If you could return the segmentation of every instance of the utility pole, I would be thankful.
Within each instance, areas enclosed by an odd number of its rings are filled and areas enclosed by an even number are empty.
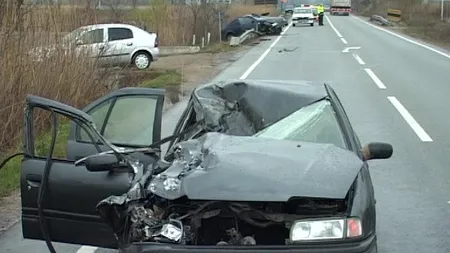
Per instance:
[[[441,0],[441,21],[445,20],[444,19],[444,0]]]

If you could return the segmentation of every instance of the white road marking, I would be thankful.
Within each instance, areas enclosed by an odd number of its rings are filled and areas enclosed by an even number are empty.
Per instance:
[[[350,49],[351,50],[357,50],[361,48],[362,47],[347,47],[341,52],[346,53],[348,53]]]
[[[287,30],[291,27],[292,23],[290,23],[282,32],[262,55],[248,68],[240,78],[241,79],[246,79],[250,74],[262,61],[269,53],[271,50],[278,42],[282,37]]]
[[[450,59],[450,54],[448,54],[436,49],[424,44],[418,42],[398,34],[383,28],[379,27],[364,20],[358,17],[353,16],[351,17],[370,26],[374,28],[392,35],[396,37],[404,40],[408,42],[416,45],[429,50],[438,54],[445,57]]]
[[[87,246],[84,246],[80,247],[76,253],[95,253],[95,251],[99,248],[97,247]]]
[[[419,124],[413,117],[406,109],[397,99],[396,97],[392,96],[387,96],[388,99],[399,112],[408,124],[413,130],[420,139],[424,142],[430,142],[434,141],[431,138]]]
[[[344,39],[346,38],[340,38],[341,40],[344,44],[348,44],[348,42]]]
[[[386,87],[383,82],[379,79],[371,69],[367,68],[364,69],[366,72],[371,78],[380,89],[386,89]]]
[[[359,64],[364,65],[365,65],[365,62],[359,57],[360,56],[355,53],[353,53],[353,57],[356,59]]]
[[[340,33],[334,26],[329,18],[325,15],[324,16],[328,22],[331,28],[332,28],[339,38],[342,38],[343,37]]]

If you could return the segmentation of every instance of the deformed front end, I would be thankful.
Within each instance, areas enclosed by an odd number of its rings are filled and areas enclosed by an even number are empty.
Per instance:
[[[326,250],[313,252],[342,252],[339,247],[369,247],[376,238],[360,241],[363,232],[361,221],[358,217],[350,217],[352,184],[362,164],[361,160],[350,152],[332,145],[324,144],[302,143],[280,140],[271,141],[269,146],[263,138],[230,136],[216,133],[208,133],[198,139],[182,142],[174,150],[175,160],[170,164],[151,165],[147,171],[160,171],[144,182],[137,183],[126,195],[119,197],[113,196],[101,202],[98,207],[100,212],[113,228],[124,252],[211,251],[245,251],[250,245],[255,250],[269,252],[288,248],[300,252],[310,252],[311,247]],[[294,152],[302,152],[306,157],[293,156]],[[346,166],[346,170],[338,169]]]

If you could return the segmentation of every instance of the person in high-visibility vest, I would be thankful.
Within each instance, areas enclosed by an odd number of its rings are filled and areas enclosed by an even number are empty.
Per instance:
[[[324,11],[324,7],[323,4],[319,4],[318,8],[317,6],[317,11],[319,15],[319,25],[322,26],[323,26]]]

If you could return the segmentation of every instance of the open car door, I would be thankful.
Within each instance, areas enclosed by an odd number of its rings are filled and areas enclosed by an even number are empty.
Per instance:
[[[164,100],[164,90],[160,89],[126,87],[112,92],[88,105],[83,111],[90,115],[93,119],[100,133],[108,140],[117,146],[133,148],[144,147],[161,140],[161,125],[162,111]],[[68,148],[68,159],[77,160],[96,153],[96,148],[91,142],[85,131],[78,125],[73,122],[70,130]],[[104,150],[106,147],[100,147]]]
[[[46,237],[52,241],[57,242],[80,244],[111,248],[117,248],[117,241],[111,228],[100,217],[95,206],[102,200],[112,195],[121,195],[127,192],[130,188],[142,175],[142,171],[136,173],[132,170],[90,171],[83,165],[75,166],[74,160],[87,155],[99,153],[102,149],[111,149],[106,139],[119,145],[132,147],[147,146],[159,140],[160,135],[164,90],[158,89],[132,88],[125,88],[113,92],[99,99],[90,105],[83,111],[55,101],[35,96],[27,96],[24,155],[21,173],[22,227],[24,238],[42,240]],[[36,151],[39,140],[36,140],[34,122],[34,118],[39,110],[49,111],[70,118],[73,122],[70,129],[66,159],[57,158],[53,155],[42,155]],[[92,131],[97,135],[99,142],[90,140],[94,139]],[[94,121],[97,126],[97,131],[93,126]],[[43,172],[48,172],[47,177]],[[40,202],[41,209],[38,208]]]

